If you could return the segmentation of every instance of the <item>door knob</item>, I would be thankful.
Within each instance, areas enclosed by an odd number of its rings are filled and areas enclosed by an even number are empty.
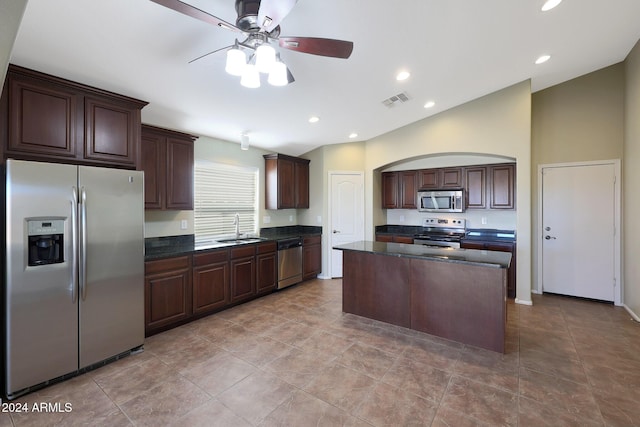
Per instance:
[[[556,239],[556,237],[551,237],[553,236],[546,235],[545,238],[547,240]]]

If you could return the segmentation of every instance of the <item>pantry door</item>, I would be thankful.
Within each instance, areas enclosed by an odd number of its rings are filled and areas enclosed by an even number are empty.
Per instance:
[[[541,194],[542,208],[540,237],[542,256],[542,291],[551,293],[581,297],[618,303],[617,291],[620,286],[616,269],[618,255],[616,250],[617,234],[616,218],[618,207],[616,165],[612,163],[552,166],[541,167]]]
[[[330,261],[330,276],[334,278],[342,277],[343,273],[342,266],[342,251],[330,249],[337,245],[363,240],[364,236],[364,174],[360,172],[329,172],[330,186],[329,205],[330,219],[329,223]]]

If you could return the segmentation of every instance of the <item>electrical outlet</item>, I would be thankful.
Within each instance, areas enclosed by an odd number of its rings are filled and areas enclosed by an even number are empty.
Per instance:
[[[293,222],[293,215],[289,215],[289,222]]]
[[[399,220],[400,222],[404,222],[405,221],[405,217],[404,215],[400,215]]]
[[[318,224],[322,224],[322,218],[321,216],[317,216],[317,222]]]
[[[270,216],[264,216],[263,218],[263,222],[264,224],[268,224],[272,221],[271,220]]]
[[[186,230],[188,228],[188,224],[187,220],[181,220],[180,226],[181,230]]]
[[[488,224],[487,223],[487,219],[486,217],[482,217],[481,219],[481,223],[484,225]]]

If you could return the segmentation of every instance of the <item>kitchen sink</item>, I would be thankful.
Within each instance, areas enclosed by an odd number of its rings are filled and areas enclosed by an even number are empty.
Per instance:
[[[254,243],[262,241],[267,239],[257,237],[246,237],[242,238],[230,238],[217,240],[217,242],[224,243],[235,243],[239,244],[244,243]]]

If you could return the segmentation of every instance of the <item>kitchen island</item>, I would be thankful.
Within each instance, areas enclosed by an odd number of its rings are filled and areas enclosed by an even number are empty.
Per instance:
[[[468,249],[438,248],[409,244],[362,241],[333,247],[343,251],[343,311],[408,328],[498,352],[504,352],[505,347],[507,270],[511,259],[510,253]]]

